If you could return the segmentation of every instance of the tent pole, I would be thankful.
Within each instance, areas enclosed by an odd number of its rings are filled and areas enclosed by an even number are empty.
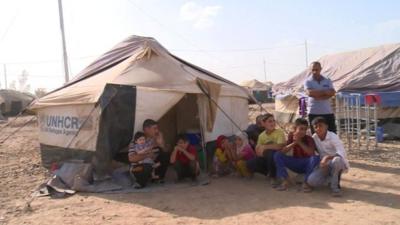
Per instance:
[[[204,157],[203,160],[205,172],[208,173],[208,155],[206,149],[206,145],[204,133],[205,135],[205,133],[203,129],[204,129],[203,125],[200,120],[199,118],[200,127],[201,137],[202,145],[202,149]],[[200,113],[199,114],[200,116]]]

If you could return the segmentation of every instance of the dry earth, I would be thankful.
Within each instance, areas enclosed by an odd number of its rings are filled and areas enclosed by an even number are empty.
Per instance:
[[[161,224],[325,224],[400,224],[400,142],[392,142],[382,143],[377,151],[349,151],[352,169],[343,178],[344,195],[340,198],[331,197],[327,188],[319,189],[309,194],[302,193],[293,185],[288,192],[278,192],[270,188],[269,184],[263,177],[256,177],[252,180],[230,177],[212,180],[210,185],[145,193],[121,194],[96,194],[80,193],[65,199],[52,199],[48,197],[35,198],[30,207],[26,207],[26,203],[30,198],[30,194],[50,175],[41,167],[36,122],[33,121],[0,145],[0,224]],[[30,117],[26,117],[16,121],[13,126],[0,130],[0,142],[11,133],[22,126]]]

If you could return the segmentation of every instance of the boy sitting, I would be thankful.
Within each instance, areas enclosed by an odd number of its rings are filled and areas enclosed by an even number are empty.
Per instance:
[[[304,180],[306,181],[308,177],[319,162],[319,156],[316,156],[315,153],[316,149],[314,141],[312,137],[306,134],[308,127],[308,121],[302,118],[298,118],[295,122],[294,131],[289,134],[287,144],[282,150],[278,152],[274,155],[274,159],[277,169],[277,177],[283,180],[282,184],[276,190],[282,191],[287,190],[289,185],[289,177],[286,168],[296,173],[305,174]],[[293,156],[286,155],[289,151],[293,151]],[[309,187],[303,186],[304,191],[307,192]]]
[[[321,117],[316,117],[312,122],[315,132],[313,138],[320,154],[320,162],[318,167],[312,172],[308,178],[307,182],[310,186],[314,187],[323,185],[327,182],[330,182],[330,188],[334,197],[341,196],[341,192],[339,184],[339,177],[342,172],[346,172],[349,168],[349,163],[347,159],[346,152],[343,144],[339,138],[336,134],[328,130],[328,123],[325,118]]]
[[[199,165],[197,159],[197,151],[194,146],[190,145],[188,139],[186,135],[180,134],[182,135],[178,135],[177,143],[171,155],[170,159],[170,163],[173,164],[177,174],[178,181],[182,181],[184,178],[188,177],[195,181],[197,177],[200,173]]]

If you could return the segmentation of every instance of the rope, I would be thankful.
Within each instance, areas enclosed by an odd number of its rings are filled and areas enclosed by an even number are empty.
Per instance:
[[[69,142],[66,148],[68,149],[72,143],[74,139],[78,136],[79,133],[86,123],[90,117],[91,116],[98,105],[99,102],[97,102],[94,106],[93,108],[82,124],[79,128],[78,130]],[[118,92],[117,90],[111,97],[109,101],[105,104],[104,108],[106,108],[111,101],[116,95]]]
[[[220,109],[221,112],[229,119],[232,124],[236,126],[236,129],[237,127],[240,132],[241,130],[241,129],[237,123],[236,124],[230,116],[228,116],[228,115],[218,104],[209,94],[209,93],[206,92],[202,86],[203,85],[199,82],[197,82],[198,85],[202,92],[216,105],[218,109]]]
[[[34,119],[37,117],[33,116],[32,115],[31,119],[26,122],[20,127],[18,128],[3,140],[1,142],[0,140],[0,144],[2,144],[17,132],[27,125],[29,123]]]

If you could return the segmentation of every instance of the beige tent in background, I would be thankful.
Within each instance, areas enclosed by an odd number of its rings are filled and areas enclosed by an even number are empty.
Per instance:
[[[108,165],[114,155],[120,152],[130,141],[134,132],[142,130],[142,124],[144,120],[149,118],[159,121],[167,143],[167,148],[173,148],[176,134],[183,132],[198,132],[203,134],[204,141],[208,142],[216,139],[219,134],[232,135],[240,129],[245,129],[248,124],[248,106],[249,96],[243,88],[223,78],[187,62],[171,54],[153,38],[136,36],[131,36],[113,48],[91,64],[66,85],[36,101],[30,108],[37,112],[39,120],[39,139],[41,146],[42,158],[45,165],[70,158],[79,158],[88,161],[95,155],[97,162],[101,161],[101,167]]]
[[[0,114],[1,114],[5,116],[15,116],[17,115],[29,105],[35,98],[34,96],[28,93],[25,93],[14,90],[8,89],[2,89],[4,90],[0,90]]]
[[[255,99],[259,102],[263,103],[272,101],[271,91],[273,84],[272,82],[261,82],[255,79],[251,79],[253,80],[244,81],[240,83],[240,87],[241,86],[247,89],[250,94],[254,96]]]
[[[394,121],[400,118],[400,81],[400,44],[389,44],[386,45],[324,56],[318,60],[322,65],[323,69],[321,73],[331,79],[335,88],[339,95],[347,95],[354,93],[363,95],[371,93],[379,94],[382,101],[379,109],[378,116],[382,123],[386,121]],[[276,115],[278,119],[283,122],[289,122],[298,117],[299,105],[299,98],[304,96],[303,84],[310,74],[310,70],[305,70],[287,81],[274,85],[273,89],[275,97]],[[393,123],[391,127],[384,130],[393,130]],[[361,104],[364,104],[363,97]],[[397,129],[400,130],[400,125]]]

